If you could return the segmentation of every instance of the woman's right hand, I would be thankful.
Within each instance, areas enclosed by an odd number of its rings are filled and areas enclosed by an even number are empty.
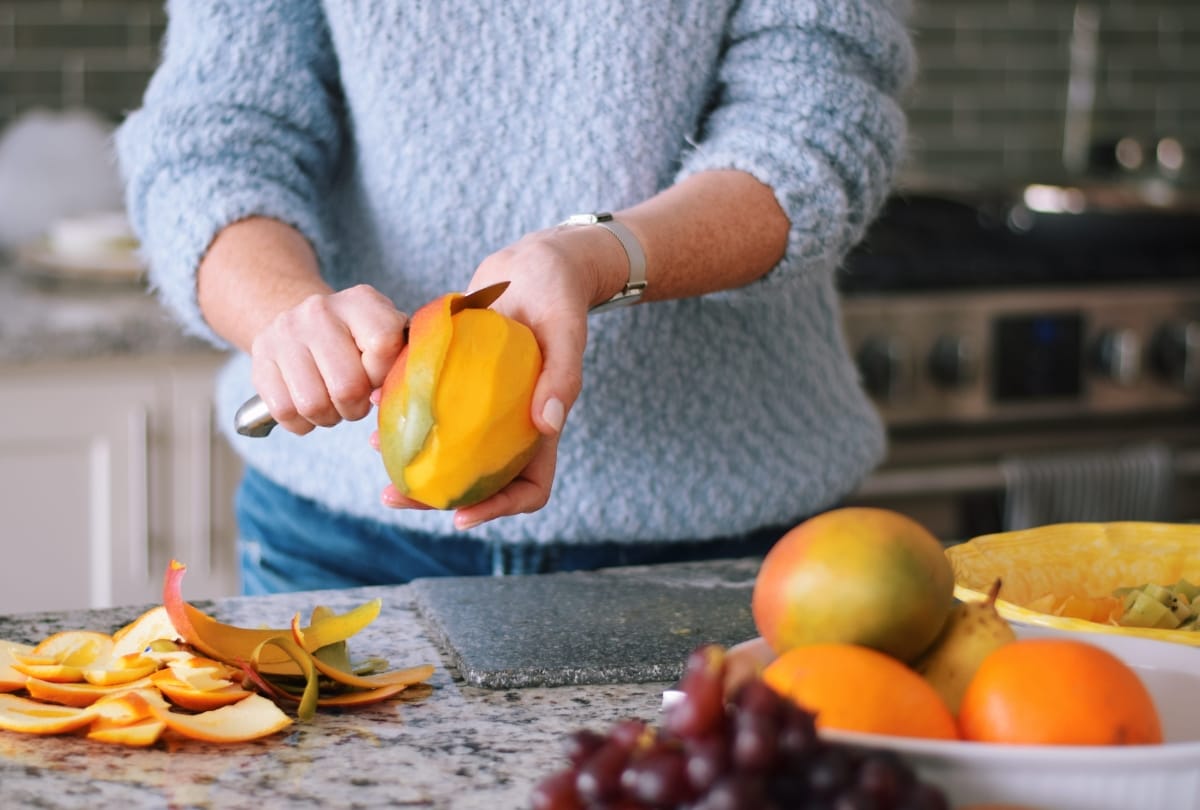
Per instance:
[[[368,285],[359,285],[342,291],[308,295],[298,304],[280,312],[254,337],[250,349],[253,385],[279,425],[300,436],[318,427],[330,427],[343,420],[353,421],[364,418],[371,410],[371,393],[381,385],[404,345],[408,319],[386,296]]]

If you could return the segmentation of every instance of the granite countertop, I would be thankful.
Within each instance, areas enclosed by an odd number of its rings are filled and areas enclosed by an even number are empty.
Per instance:
[[[215,351],[211,346],[182,332],[143,283],[121,283],[58,281],[36,275],[12,260],[0,257],[0,364],[12,364],[146,354]]]
[[[562,744],[568,732],[584,727],[602,730],[621,718],[636,717],[656,723],[664,684],[571,685],[552,688],[484,689],[467,686],[415,607],[412,585],[226,599],[195,604],[229,623],[285,625],[297,610],[305,615],[318,603],[343,611],[377,596],[384,602],[380,617],[350,642],[355,654],[385,656],[394,668],[432,662],[436,668],[428,695],[411,701],[395,700],[353,710],[321,710],[312,722],[296,724],[272,737],[246,744],[220,745],[186,741],[141,750],[96,743],[79,736],[40,737],[0,731],[0,781],[3,807],[78,808],[259,808],[289,805],[319,807],[406,807],[505,810],[527,807],[535,782],[562,766]],[[0,616],[0,638],[31,644],[61,629],[93,629],[110,632],[136,617],[146,605],[93,611]]]

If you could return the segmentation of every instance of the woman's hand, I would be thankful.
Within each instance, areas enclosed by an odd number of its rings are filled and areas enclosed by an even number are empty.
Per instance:
[[[359,419],[369,413],[371,391],[380,385],[404,344],[407,319],[385,296],[365,284],[335,293],[321,277],[315,251],[295,228],[267,217],[250,217],[227,226],[215,237],[198,269],[197,296],[203,315],[214,331],[252,357],[252,383],[275,419],[283,428],[300,435],[341,421]]]
[[[372,287],[361,285],[341,291],[310,295],[296,305],[279,313],[254,339],[250,348],[253,384],[277,422],[286,429],[301,436],[319,426],[329,427],[343,420],[355,421],[366,416],[371,410],[371,393],[381,384],[403,346],[407,316],[397,310],[390,300]]]
[[[505,280],[511,283],[492,308],[530,327],[543,353],[543,369],[534,388],[531,418],[543,437],[531,462],[506,488],[480,503],[456,510],[454,525],[462,530],[499,517],[536,511],[548,502],[555,473],[558,441],[567,416],[582,388],[582,360],[587,338],[587,314],[590,307],[619,290],[628,274],[628,260],[618,240],[604,229],[583,226],[561,226],[530,234],[485,259],[476,270],[468,292]],[[383,504],[395,507],[421,507],[390,485],[384,491]]]

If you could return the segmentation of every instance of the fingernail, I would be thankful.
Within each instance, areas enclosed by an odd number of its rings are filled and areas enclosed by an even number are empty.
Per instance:
[[[458,530],[467,530],[479,525],[482,521],[462,518],[460,517],[455,517],[454,522],[455,528]]]
[[[561,431],[565,418],[565,411],[563,403],[557,398],[551,397],[545,404],[543,408],[542,415],[543,420],[557,433]]]

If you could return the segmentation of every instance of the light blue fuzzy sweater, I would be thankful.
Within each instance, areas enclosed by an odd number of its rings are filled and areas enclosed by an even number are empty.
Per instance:
[[[885,444],[879,419],[861,392],[840,333],[834,272],[887,193],[904,142],[904,120],[896,100],[911,77],[912,51],[900,10],[886,0],[510,0],[324,0],[179,0],[170,3],[164,57],[139,110],[128,116],[117,137],[131,218],[149,256],[153,286],[189,331],[223,345],[203,322],[195,300],[195,268],[217,230],[239,218],[261,213],[295,225],[311,240],[334,287],[370,282],[410,312],[446,291],[462,289],[486,255],[571,213],[626,207],[695,172],[730,167],[748,171],[773,188],[792,223],[786,257],[766,277],[742,289],[690,300],[655,303],[592,316],[582,390],[562,436],[553,498],[539,513],[493,521],[472,533],[503,541],[696,539],[740,533],[762,525],[785,523],[836,503],[879,461]],[[298,437],[278,429],[268,439],[229,438],[250,466],[335,510],[440,534],[452,532],[449,513],[387,510],[378,503],[387,475],[368,443],[375,416]],[[228,428],[235,408],[252,393],[245,356],[233,360],[219,382],[219,420]]]

